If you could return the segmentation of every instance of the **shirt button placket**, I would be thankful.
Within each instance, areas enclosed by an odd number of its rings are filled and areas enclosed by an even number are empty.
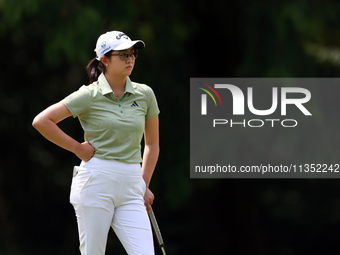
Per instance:
[[[119,104],[120,109],[121,111],[119,112],[123,113],[122,106],[121,105],[121,101],[122,100],[118,99],[120,103]]]

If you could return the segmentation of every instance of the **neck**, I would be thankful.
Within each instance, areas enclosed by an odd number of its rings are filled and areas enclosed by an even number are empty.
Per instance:
[[[117,77],[113,77],[105,74],[105,76],[111,88],[114,93],[115,97],[119,98],[124,92],[125,90],[126,81],[127,77],[125,76]]]

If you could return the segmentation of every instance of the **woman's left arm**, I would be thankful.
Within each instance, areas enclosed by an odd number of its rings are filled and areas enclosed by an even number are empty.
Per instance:
[[[145,146],[143,155],[142,170],[142,174],[147,188],[144,197],[145,204],[148,214],[150,211],[150,207],[153,202],[154,197],[153,193],[149,190],[149,186],[151,179],[153,173],[158,159],[159,151],[159,126],[158,115],[151,119],[145,120],[145,124],[144,139]]]

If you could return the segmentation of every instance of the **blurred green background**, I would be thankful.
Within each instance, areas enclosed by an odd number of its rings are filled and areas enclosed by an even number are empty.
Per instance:
[[[113,30],[123,31],[133,39],[142,39],[147,47],[140,51],[131,79],[151,86],[156,94],[160,109],[160,139],[161,153],[151,184],[151,189],[156,197],[154,208],[163,236],[168,254],[261,254],[291,255],[296,254],[339,254],[340,202],[340,179],[250,179],[234,180],[228,179],[198,180],[189,178],[189,77],[338,77],[340,73],[340,3],[334,0],[251,1],[183,0],[120,0],[0,0],[0,43],[2,60],[0,72],[1,77],[0,96],[0,255],[43,254],[79,254],[76,220],[72,206],[68,202],[73,166],[80,163],[76,157],[45,140],[31,125],[34,116],[50,105],[59,101],[89,81],[84,68],[94,56],[95,43],[100,34]],[[308,152],[300,151],[302,157],[311,163],[339,163],[337,154],[340,138],[338,130],[340,124],[337,110],[339,89],[320,92],[318,104],[315,110],[324,121],[333,120],[322,131],[300,139],[295,135],[287,138],[288,147],[278,153],[289,153],[289,146],[297,147],[316,136],[324,136],[323,144],[328,150],[309,157]],[[83,135],[78,120],[70,118],[60,124],[63,130],[81,142]],[[106,254],[126,254],[111,230]],[[257,147],[246,137],[232,142],[241,144],[238,154],[246,153],[248,147]],[[156,244],[156,254],[161,254]],[[257,152],[258,157],[267,157]]]

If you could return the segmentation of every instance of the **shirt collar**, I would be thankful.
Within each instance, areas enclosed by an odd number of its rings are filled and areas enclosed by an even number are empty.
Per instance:
[[[135,90],[134,89],[131,81],[129,77],[127,77],[126,82],[125,92],[129,92],[130,93],[135,94]]]
[[[109,93],[113,93],[113,92],[104,74],[105,73],[101,73],[99,77],[98,78],[98,85],[100,89],[102,94],[105,95]],[[135,90],[134,89],[131,81],[129,77],[127,77],[126,81],[125,92],[123,93],[128,92],[134,94],[135,94]]]

